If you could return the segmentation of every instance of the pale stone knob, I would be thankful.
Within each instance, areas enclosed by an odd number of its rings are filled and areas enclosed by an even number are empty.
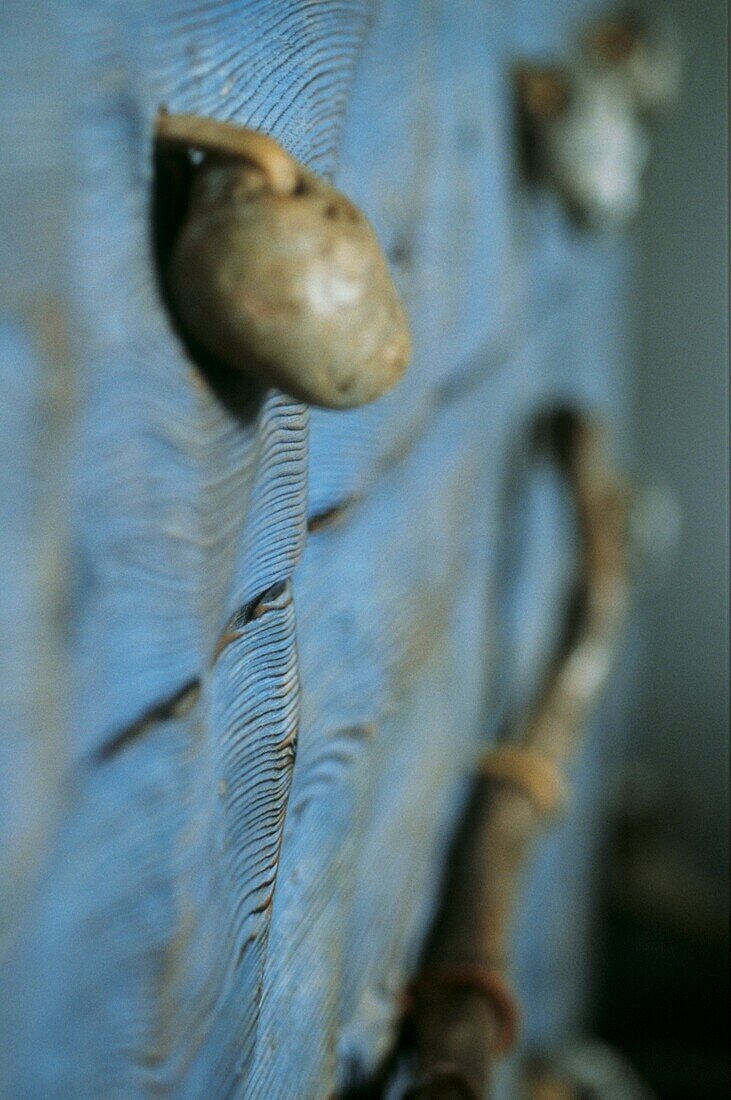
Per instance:
[[[651,148],[649,118],[675,100],[680,82],[682,57],[676,36],[662,24],[648,24],[633,18],[608,18],[596,21],[587,32],[578,51],[561,66],[525,65],[517,71],[517,92],[527,166],[531,176],[555,189],[576,221],[598,229],[626,224],[639,210],[642,198],[642,183]]]
[[[157,142],[203,154],[194,169],[187,211],[172,247],[164,276],[170,301],[180,329],[219,363],[316,405],[337,408],[355,407],[378,398],[392,388],[406,369],[411,349],[408,324],[372,228],[360,211],[335,189],[289,156],[276,142],[262,134],[205,119],[162,114],[158,119]]]
[[[591,66],[576,63],[570,69],[524,68],[519,75],[519,92],[526,139],[530,143],[531,173],[557,192],[576,221],[594,228],[603,228],[626,223],[640,209],[641,183],[649,154],[649,141],[644,127],[634,108],[634,102],[625,82],[610,75],[599,77]]]

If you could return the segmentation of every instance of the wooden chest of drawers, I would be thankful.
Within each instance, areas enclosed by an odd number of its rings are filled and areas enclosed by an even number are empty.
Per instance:
[[[3,737],[1,1086],[6,1097],[325,1097],[367,1074],[387,1052],[434,905],[443,863],[476,757],[497,731],[507,705],[535,683],[557,621],[568,550],[560,528],[560,494],[548,473],[533,478],[520,546],[506,545],[506,491],[536,412],[557,403],[599,410],[622,436],[627,388],[625,334],[627,240],[577,233],[552,195],[521,183],[510,70],[516,61],[564,53],[589,9],[586,3],[365,0],[179,0],[54,3],[6,5],[1,19],[8,68],[0,85],[10,155],[0,173],[0,193],[10,228],[2,236],[3,545],[8,555],[0,601],[5,653],[2,694],[8,717]],[[374,223],[411,321],[415,356],[402,385],[373,405],[346,413],[311,409],[272,390],[243,415],[230,412],[201,379],[173,330],[159,292],[151,250],[152,122],[160,105],[264,129],[355,201]],[[617,742],[619,699],[605,705],[578,770],[572,812],[541,850],[520,921],[518,968],[526,1045],[550,1042],[580,1025],[590,959],[589,917],[607,780]],[[513,624],[513,661],[507,660],[506,623]]]

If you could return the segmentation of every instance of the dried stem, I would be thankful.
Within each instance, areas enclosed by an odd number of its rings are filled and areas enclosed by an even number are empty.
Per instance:
[[[206,154],[233,158],[252,164],[263,172],[272,191],[277,194],[288,195],[296,191],[300,176],[300,166],[276,141],[261,132],[225,123],[209,118],[183,114],[171,114],[161,111],[156,120],[156,142],[174,149],[197,150]]]
[[[516,1009],[507,993],[508,951],[517,898],[528,852],[547,811],[555,808],[565,782],[562,768],[579,740],[590,707],[606,679],[627,600],[625,541],[626,495],[603,464],[598,428],[579,416],[563,414],[558,453],[573,495],[581,539],[581,569],[567,640],[538,701],[508,743],[488,753],[456,845],[441,909],[424,958],[424,975],[415,982],[412,1023],[419,1082],[408,1095],[426,1100],[488,1095],[491,1070],[514,1030]]]

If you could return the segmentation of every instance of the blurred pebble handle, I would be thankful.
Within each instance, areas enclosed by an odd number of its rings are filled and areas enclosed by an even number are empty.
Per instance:
[[[403,374],[410,356],[409,328],[384,257],[369,222],[348,199],[293,158],[270,136],[210,119],[162,113],[158,117],[156,139],[158,152],[197,157],[191,163],[187,208],[164,262],[162,274],[171,310],[183,337],[223,366],[309,403],[332,408],[352,408],[372,401],[390,390]]]

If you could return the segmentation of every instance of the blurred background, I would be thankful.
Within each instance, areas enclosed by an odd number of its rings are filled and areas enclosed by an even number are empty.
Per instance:
[[[597,1032],[625,1051],[645,1078],[664,1097],[728,1096],[728,868],[729,864],[728,775],[728,256],[728,12],[725,4],[708,0],[673,0],[660,6],[682,31],[687,51],[683,95],[658,125],[637,238],[634,332],[637,367],[633,377],[634,463],[637,480],[656,486],[643,521],[660,533],[667,553],[644,573],[635,660],[639,669],[626,744],[631,747],[615,825],[613,869],[606,886],[601,973],[598,984]]]

